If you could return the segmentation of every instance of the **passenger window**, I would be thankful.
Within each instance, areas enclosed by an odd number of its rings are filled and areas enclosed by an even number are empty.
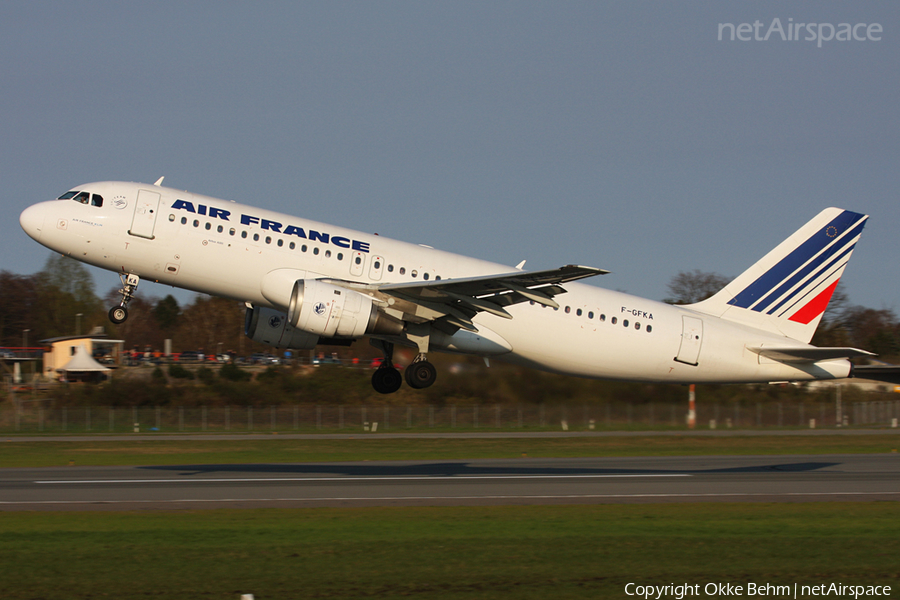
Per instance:
[[[196,220],[193,221],[193,226],[196,227],[194,228],[199,227],[199,220],[194,219]]]
[[[248,234],[247,231],[242,231],[241,236],[242,238],[246,239]]]
[[[342,261],[343,259],[343,255],[342,253],[338,253],[337,255],[337,259],[338,261]]]
[[[381,267],[380,261],[375,260],[373,267],[376,269],[380,269]]]
[[[330,258],[331,256],[331,252],[330,250],[326,250],[325,255],[326,258]]]
[[[267,236],[265,240],[266,245],[267,244],[270,244],[272,240],[273,239],[269,236]]]
[[[360,265],[362,261],[361,257],[360,256],[356,256],[354,261],[356,265]]]
[[[406,271],[405,267],[401,267],[399,270],[399,274],[402,275],[403,275],[407,272]]]
[[[98,207],[102,207],[103,205],[103,200],[102,196],[95,194],[92,196],[92,200],[91,202],[92,206]]]
[[[318,255],[319,253],[319,249],[318,247],[314,247],[313,249],[313,253],[314,255]]]
[[[388,272],[393,272],[394,268],[395,267],[391,264],[389,264],[387,268]]]
[[[411,276],[415,278],[418,275],[417,270],[413,270],[411,273]]]
[[[634,326],[636,330],[640,330],[641,328],[641,324],[638,322],[636,322]]]
[[[423,274],[423,279],[425,280],[429,280],[430,276],[427,272]]]
[[[441,280],[441,276],[436,276],[435,279],[436,281],[440,281]]]
[[[649,334],[652,330],[652,326],[651,325],[647,325],[646,330]]]
[[[187,224],[187,219],[186,217],[182,217],[181,220],[181,224],[183,225]]]
[[[168,219],[170,222],[174,222],[176,218],[174,214],[170,214]]]
[[[611,319],[611,323],[615,325],[616,323],[617,325],[617,317],[612,317]]]
[[[289,243],[289,249],[293,250],[296,247],[295,242],[293,242],[293,241]]]
[[[223,233],[224,229],[222,225],[218,225],[217,228],[217,232],[219,233]]]
[[[565,313],[568,314],[572,311],[571,310],[570,306],[566,306],[565,309]]]
[[[605,322],[606,320],[606,316],[605,314],[601,314],[599,318],[599,319],[601,322]]]
[[[629,322],[626,318],[624,321],[623,319],[623,326],[627,328],[629,326]]]
[[[589,311],[588,315],[588,319],[592,319],[591,320],[594,318],[594,315],[593,311]]]
[[[233,228],[230,228],[229,231],[229,235],[234,236],[236,232],[237,231]]]
[[[211,223],[207,222],[205,224],[205,229],[207,230],[211,230]]]
[[[576,310],[576,315],[580,317],[583,313],[582,308],[581,310],[580,308]]]
[[[253,236],[253,241],[258,241],[259,239],[259,234],[257,233],[256,232]]]
[[[301,251],[305,253],[307,250],[308,249],[306,245],[304,245],[301,247]]]

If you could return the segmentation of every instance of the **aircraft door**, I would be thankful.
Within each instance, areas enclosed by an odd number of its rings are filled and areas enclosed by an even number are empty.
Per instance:
[[[160,194],[149,190],[139,190],[134,212],[132,224],[128,233],[135,236],[150,239],[154,239],[154,230],[160,199]]]
[[[703,323],[700,318],[687,316],[683,316],[683,329],[681,342],[678,354],[675,358],[676,361],[695,366],[698,364],[699,354],[702,342]]]
[[[351,275],[356,276],[361,276],[364,270],[365,264],[365,253],[358,251],[356,251],[351,255],[350,268]]]

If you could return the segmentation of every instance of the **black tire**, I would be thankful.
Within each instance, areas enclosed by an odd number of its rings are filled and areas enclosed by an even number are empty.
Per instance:
[[[406,368],[405,375],[406,382],[414,389],[423,389],[429,387],[435,382],[437,375],[436,369],[429,361],[420,361],[411,364]]]
[[[378,393],[385,394],[395,393],[401,387],[403,378],[398,370],[393,367],[380,367],[374,372],[372,378],[372,383],[373,387]]]
[[[122,323],[126,321],[128,316],[128,312],[126,308],[121,306],[116,306],[111,308],[108,314],[109,318],[112,323],[117,325]]]

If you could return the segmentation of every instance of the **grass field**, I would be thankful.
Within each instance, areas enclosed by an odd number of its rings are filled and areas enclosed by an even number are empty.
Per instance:
[[[238,599],[241,593],[254,593],[257,600],[277,598],[625,598],[626,583],[656,584],[757,583],[803,584],[840,583],[900,587],[900,503],[811,503],[801,504],[608,505],[596,506],[243,510],[165,513],[0,513],[0,584],[5,599],[158,598],[174,599],[205,598]]]
[[[206,440],[182,441],[166,439],[135,441],[43,442],[18,442],[13,438],[0,438],[0,467],[28,467],[74,465],[87,466],[121,465],[234,464],[388,460],[437,460],[532,457],[663,456],[691,455],[808,454],[851,453],[885,453],[897,450],[900,445],[900,435],[870,436],[807,436],[662,437],[637,435],[624,437],[610,437],[471,439],[389,439],[370,436],[340,440],[326,439],[300,440],[272,439],[256,440],[218,440],[213,436]]]
[[[239,599],[241,593],[253,593],[257,600],[276,598],[631,598],[624,593],[626,583],[706,585],[712,583],[891,585],[895,598],[900,587],[900,502],[773,504],[749,503],[644,504],[640,505],[286,509],[120,512],[0,512],[0,590],[4,599],[74,600],[92,598]],[[532,457],[866,453],[890,452],[900,439],[895,436],[756,437],[661,437],[636,435],[616,438],[387,439],[370,436],[340,440],[217,440],[181,441],[164,439],[139,441],[37,442],[0,441],[0,466],[227,464],[383,460],[431,460]]]

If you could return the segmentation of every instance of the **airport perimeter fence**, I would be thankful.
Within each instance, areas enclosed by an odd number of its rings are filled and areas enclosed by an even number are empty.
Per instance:
[[[0,407],[0,432],[39,433],[258,432],[383,432],[469,430],[505,431],[512,430],[553,431],[687,429],[687,410],[684,404],[644,403],[603,403],[579,405],[411,405],[407,406],[309,405],[258,407],[241,406],[215,407],[80,407],[49,408],[34,404],[23,403]],[[842,426],[865,426],[896,427],[900,412],[900,400],[845,403],[839,415],[837,403],[800,404],[781,402],[759,403],[697,404],[696,429],[815,428]]]

